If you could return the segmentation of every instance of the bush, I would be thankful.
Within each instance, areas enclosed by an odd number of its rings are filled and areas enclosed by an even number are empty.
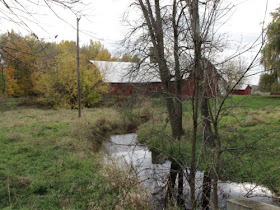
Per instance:
[[[275,79],[274,75],[270,74],[262,74],[260,78],[259,84],[259,88],[261,91],[268,92],[273,92],[272,89],[273,89],[273,85],[275,81]]]
[[[38,102],[55,107],[76,108],[77,106],[78,91],[77,90],[77,77],[76,60],[72,53],[67,49],[62,48],[62,52],[55,57],[55,63],[52,69],[51,69],[46,73],[38,73],[37,77],[38,81],[35,87],[35,89],[39,96]],[[81,62],[80,69],[80,76],[82,96],[82,105],[89,107],[101,100],[103,94],[108,92],[108,85],[102,82],[102,77],[99,71],[96,67],[89,65],[85,62]]]
[[[271,85],[271,91],[272,93],[276,93],[280,92],[280,83],[277,81],[275,82]]]

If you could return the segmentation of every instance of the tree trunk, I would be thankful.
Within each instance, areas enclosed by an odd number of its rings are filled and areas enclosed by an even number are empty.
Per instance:
[[[205,147],[210,147],[210,148],[214,146],[214,142],[213,133],[211,127],[211,123],[209,111],[209,100],[205,94],[202,95],[201,106],[201,116],[202,120],[203,136],[203,142]],[[204,90],[207,91],[206,88],[208,87],[203,87]]]
[[[184,207],[184,196],[183,192],[184,184],[183,179],[184,181],[183,177],[184,179],[184,170],[180,167],[178,174],[178,190],[177,201],[178,205]]]
[[[167,189],[166,197],[165,199],[167,203],[170,200],[177,201],[177,203],[179,206],[183,206],[184,204],[183,187],[183,183],[184,171],[181,166],[177,162],[173,160],[171,163],[171,167],[167,185],[168,186]],[[175,185],[178,174],[178,189],[176,194]]]
[[[218,209],[218,186],[219,174],[218,172],[220,164],[222,152],[221,147],[221,140],[219,135],[217,122],[214,123],[215,139],[217,143],[216,148],[216,160],[214,170],[212,174],[213,174],[213,200],[214,208],[215,210]]]
[[[212,183],[211,178],[211,171],[209,167],[204,171],[203,182],[203,187],[202,192],[201,205],[203,210],[209,210],[210,208],[210,204],[211,188]]]
[[[186,1],[188,5],[189,9],[190,16],[191,22],[191,26],[194,48],[194,70],[193,75],[195,80],[195,84],[193,96],[193,128],[192,149],[192,153],[190,173],[190,180],[191,202],[191,208],[196,210],[196,202],[195,191],[196,187],[195,183],[196,165],[196,149],[197,135],[198,119],[199,101],[199,97],[201,97],[203,77],[203,74],[201,66],[201,39],[200,28],[199,11],[198,0],[193,0],[191,1]]]
[[[180,140],[183,133],[182,124],[182,114],[181,93],[182,95],[181,78],[179,65],[178,46],[178,39],[174,44],[175,73],[175,77],[176,87],[177,90],[175,96],[170,87],[171,78],[171,74],[166,62],[165,55],[164,40],[161,14],[160,1],[158,0],[154,0],[154,8],[152,8],[149,0],[146,0],[144,4],[143,0],[138,0],[145,19],[145,21],[148,27],[149,33],[153,46],[154,51],[155,59],[159,67],[159,71],[160,77],[163,87],[164,96],[165,100],[172,132],[172,136],[175,142],[176,141]],[[175,185],[176,179],[178,173],[179,167],[178,163],[171,156],[171,166],[170,173],[168,181],[168,186],[167,193],[166,197],[169,199],[174,198]],[[177,29],[176,27],[174,30],[174,37],[178,38]],[[180,185],[182,185],[183,179],[179,180]]]
[[[213,133],[211,127],[211,123],[209,111],[209,107],[208,88],[208,83],[211,78],[208,78],[207,68],[208,67],[203,65],[203,80],[201,101],[201,115],[203,134],[203,152],[207,154],[208,153],[212,151],[208,149],[214,147],[214,142]],[[211,173],[211,169],[208,167],[204,172],[203,182],[202,189],[202,194],[201,201],[202,209],[206,209],[208,210],[210,206],[211,188],[212,180]]]
[[[196,164],[196,145],[197,127],[197,120],[194,120],[193,130],[192,145],[191,163],[190,172],[189,184],[190,188],[191,204],[192,209],[195,209],[196,207],[195,189],[195,182]],[[194,116],[194,118],[197,118],[197,116]]]
[[[167,185],[168,187],[167,186],[166,201],[168,202],[170,200],[175,200],[176,196],[175,189],[175,184],[178,172],[179,167],[178,166],[177,162],[173,160],[171,163],[170,173],[169,176]]]

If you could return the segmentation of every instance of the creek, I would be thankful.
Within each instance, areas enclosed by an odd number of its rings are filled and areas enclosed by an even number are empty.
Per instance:
[[[170,169],[170,163],[168,160],[161,164],[152,164],[152,154],[147,147],[139,144],[136,134],[127,134],[123,135],[115,135],[110,137],[110,141],[103,144],[107,156],[119,159],[118,163],[121,168],[128,165],[133,168],[135,172],[144,185],[151,193],[155,202],[159,209],[161,209],[162,199],[165,189],[165,184],[166,184]],[[226,209],[226,201],[229,199],[238,198],[246,196],[252,199],[274,205],[278,205],[274,201],[272,192],[267,188],[250,183],[239,183],[219,181],[218,188],[219,186],[219,205],[221,209]],[[199,171],[196,174],[196,188],[201,189],[203,173]],[[185,197],[188,198],[189,192],[189,187],[185,180],[184,193]],[[197,195],[199,195],[199,190],[197,190]]]

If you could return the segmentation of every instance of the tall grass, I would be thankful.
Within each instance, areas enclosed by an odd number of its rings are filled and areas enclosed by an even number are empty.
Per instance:
[[[150,197],[141,186],[136,177],[131,177],[127,183],[125,177],[126,172],[120,169],[115,165],[107,165],[97,151],[102,141],[106,140],[108,135],[113,132],[123,132],[122,115],[113,109],[84,109],[82,118],[77,120],[77,112],[73,110],[60,109],[54,110],[40,108],[28,103],[22,103],[25,99],[9,99],[0,101],[0,205],[0,209],[116,209],[147,209],[151,208],[149,201]]]
[[[219,129],[222,141],[222,150],[223,148],[220,176],[221,179],[239,182],[253,182],[258,184],[267,186],[280,196],[280,161],[279,157],[280,151],[280,97],[268,96],[233,96],[226,101],[223,111],[224,115],[219,123]],[[163,154],[176,159],[185,163],[190,163],[191,146],[189,140],[192,134],[192,129],[190,101],[185,101],[183,105],[184,111],[183,126],[185,133],[181,141],[177,142],[172,139],[170,125],[167,118],[156,117],[155,115],[147,122],[141,125],[137,132],[140,141],[145,144]],[[201,142],[202,128],[200,127],[198,131],[198,140],[197,153],[199,158]],[[213,161],[204,159],[198,159],[200,171],[203,169],[205,161]]]

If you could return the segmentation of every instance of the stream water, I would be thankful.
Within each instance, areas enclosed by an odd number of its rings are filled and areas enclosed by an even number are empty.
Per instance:
[[[123,164],[127,165],[128,164],[133,168],[140,180],[142,180],[145,187],[147,187],[152,193],[153,197],[160,209],[161,200],[164,192],[164,187],[166,183],[170,168],[170,162],[168,161],[162,164],[152,164],[152,155],[148,148],[144,146],[139,145],[136,134],[126,134],[124,135],[117,135],[111,136],[110,140],[103,145],[105,149],[107,155],[114,158],[118,158],[120,167],[123,167]],[[220,181],[218,187],[219,185],[219,205],[222,209],[226,209],[226,201],[229,199],[244,197],[246,195],[252,199],[267,203],[274,205],[277,205],[272,198],[273,195],[270,190],[264,187],[259,186],[255,184],[244,183],[224,182]],[[202,172],[196,172],[196,183],[197,189],[200,189],[202,184],[203,174]],[[189,188],[187,183],[184,188],[184,193],[187,199],[189,192]],[[199,190],[197,192],[199,195]]]

